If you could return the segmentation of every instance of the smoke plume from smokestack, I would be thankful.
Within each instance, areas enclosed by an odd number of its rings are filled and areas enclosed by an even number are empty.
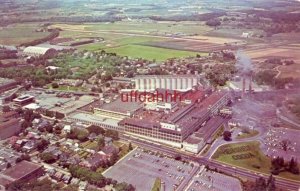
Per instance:
[[[237,60],[236,66],[239,73],[241,73],[241,75],[246,75],[250,73],[253,69],[253,67],[251,59],[245,54],[240,50],[238,50],[236,54]]]

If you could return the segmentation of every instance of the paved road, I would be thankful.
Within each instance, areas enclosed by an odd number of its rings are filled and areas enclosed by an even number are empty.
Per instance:
[[[185,190],[185,189],[188,185],[193,179],[193,178],[199,170],[200,168],[198,165],[194,167],[190,174],[191,175],[189,179],[185,179],[178,187],[176,190],[181,191]]]
[[[196,156],[191,154],[184,153],[184,155],[181,151],[181,154],[182,158],[190,160],[198,163],[201,165],[207,165],[212,169],[216,169],[221,172],[223,172],[232,175],[245,177],[248,179],[253,181],[260,177],[267,179],[270,176],[267,174],[260,174],[256,172],[248,170],[243,168],[231,166],[224,164],[214,160],[203,157]],[[172,149],[174,148],[163,147],[153,144],[144,142],[130,137],[126,137],[122,136],[121,139],[128,140],[129,140],[133,143],[148,149],[154,150],[167,154],[174,156],[174,155],[178,154],[178,150]],[[300,186],[300,182],[296,181],[289,180],[277,177],[276,178],[276,184],[278,187],[290,190],[298,190]]]

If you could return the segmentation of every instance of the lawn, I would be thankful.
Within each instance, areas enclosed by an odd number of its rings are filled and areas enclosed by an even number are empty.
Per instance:
[[[79,46],[77,47],[81,50],[98,51],[104,49],[120,47],[120,46],[127,45],[137,44],[149,42],[156,42],[156,41],[160,42],[165,39],[163,39],[158,37],[147,37],[133,36],[127,37],[129,36],[122,36],[118,35],[118,36],[111,34],[113,35],[101,35],[101,37],[105,39],[104,42],[95,43]]]
[[[227,144],[220,147],[212,157],[212,158],[222,162],[234,165],[253,170],[265,173],[269,173],[270,170],[269,170],[271,166],[270,159],[261,152],[260,147],[259,148],[260,143],[255,141],[255,142],[240,143],[232,144]],[[247,154],[250,153],[255,156],[247,159],[235,160],[234,157],[239,155],[246,154]],[[227,153],[229,152],[230,154]]]
[[[16,25],[11,25],[7,27],[0,29],[0,44],[11,45],[19,45],[23,43],[27,42],[44,37],[48,35],[50,33],[46,32],[35,32],[35,28],[36,29],[40,28],[36,25],[38,24],[14,24]]]
[[[269,174],[270,174],[271,160],[271,159],[264,154],[261,150],[260,147],[260,143],[257,141],[251,141],[253,142],[238,143],[222,145],[214,154],[212,157],[214,159],[221,162],[255,171],[262,173]],[[300,177],[299,175],[295,175],[287,172],[283,172],[278,175],[281,177],[300,181]],[[242,156],[245,158],[241,159],[236,159]],[[248,157],[245,156],[250,156]]]
[[[161,179],[160,178],[156,178],[156,179],[154,183],[153,187],[151,191],[160,191],[161,189]]]
[[[162,61],[166,60],[170,58],[176,58],[192,56],[196,56],[197,54],[196,52],[184,51],[168,49],[152,47],[145,46],[139,45],[127,45],[123,46],[104,49],[108,52],[117,53],[118,55],[131,57],[132,58],[142,58],[150,60],[156,59],[158,61]]]
[[[88,90],[87,89],[83,87],[77,87],[71,86],[59,85],[59,87],[54,90],[67,91],[79,91],[83,92]],[[48,84],[47,87],[49,89],[55,89],[53,88],[52,87],[52,83],[50,84]]]

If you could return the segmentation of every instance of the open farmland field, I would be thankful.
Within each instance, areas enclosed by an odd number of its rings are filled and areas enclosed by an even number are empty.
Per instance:
[[[198,34],[196,35],[204,34],[212,30],[211,28],[207,26],[204,23],[194,22],[140,22],[131,21],[133,22],[124,22],[106,23],[84,24],[80,25],[62,24],[55,24],[51,26],[57,27],[67,31],[77,31],[96,32],[96,33],[100,31],[105,32],[119,32],[126,33],[147,34],[153,34],[151,35],[157,34],[159,35],[180,33],[182,35],[193,35]]]
[[[9,45],[19,45],[23,43],[27,42],[44,37],[48,35],[50,33],[46,32],[35,32],[35,30],[39,28],[37,24],[14,24],[16,25],[11,25],[7,27],[1,28],[0,29],[0,44]]]
[[[300,44],[288,44],[290,45],[285,45],[278,47],[273,47],[275,48],[270,47],[264,48],[260,48],[248,50],[245,51],[247,55],[254,60],[258,61],[262,61],[267,59],[270,58],[277,58],[290,60],[294,60],[295,64],[290,65],[286,66],[281,66],[279,67],[280,75],[277,77],[282,78],[291,77],[299,79],[300,77],[300,53],[299,55],[300,48]]]
[[[121,46],[137,44],[143,44],[147,42],[156,42],[156,41],[160,42],[160,40],[164,40],[157,37],[149,37],[129,36],[111,35],[102,35],[102,38],[106,39],[103,42],[90,44],[86,45],[79,46],[78,48],[82,50],[96,51],[98,50],[110,48],[116,48]]]
[[[117,55],[128,56],[134,58],[142,58],[150,60],[156,59],[158,61],[163,61],[169,58],[176,58],[181,57],[196,56],[197,54],[201,54],[201,53],[185,51],[168,49],[145,46],[139,45],[124,45],[126,46],[122,46],[113,48],[110,48],[104,49],[108,52],[113,52],[119,54]]]

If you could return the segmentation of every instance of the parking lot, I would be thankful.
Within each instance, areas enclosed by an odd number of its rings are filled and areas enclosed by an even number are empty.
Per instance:
[[[290,160],[291,158],[295,158],[300,161],[300,142],[299,137],[297,133],[297,130],[282,128],[276,128],[278,129],[273,129],[269,130],[263,140],[264,145],[262,147],[265,153],[266,154],[271,157],[275,157],[279,156],[284,158],[286,160]],[[283,143],[285,142],[285,146],[286,148],[284,149]]]
[[[126,182],[131,184],[135,187],[137,191],[151,190],[156,178],[160,178],[165,184],[165,191],[169,191],[173,190],[181,184],[187,184],[199,167],[192,164],[184,163],[180,161],[177,161],[167,156],[149,151],[145,151],[139,148],[133,151],[107,171],[104,174],[105,177],[113,178],[119,182]]]
[[[227,190],[234,191],[241,191],[242,189],[241,183],[238,179],[228,176],[212,171],[208,171],[204,170],[204,171],[200,173],[196,176],[194,177],[192,182],[189,186],[187,190],[188,191],[229,191]]]

